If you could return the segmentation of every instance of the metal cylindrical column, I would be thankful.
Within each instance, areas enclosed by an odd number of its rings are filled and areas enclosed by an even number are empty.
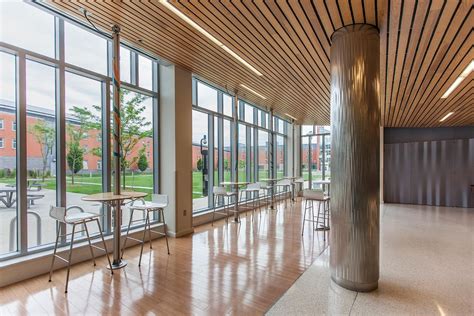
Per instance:
[[[344,27],[338,30],[332,35],[331,58],[331,127],[332,144],[331,165],[331,235],[330,256],[331,278],[342,287],[356,291],[370,291],[378,288],[379,270],[379,127],[380,120],[379,97],[379,30],[371,25],[359,24]]]

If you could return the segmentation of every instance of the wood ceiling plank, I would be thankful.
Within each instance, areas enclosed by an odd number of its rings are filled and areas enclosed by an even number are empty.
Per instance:
[[[364,6],[364,13],[366,21],[365,23],[377,26],[377,22],[376,17],[377,14],[375,4],[376,6],[376,0],[363,0]]]
[[[353,19],[350,5],[349,0],[337,0],[337,4],[339,8],[339,14],[342,16],[343,26],[354,24],[354,19]]]
[[[404,0],[276,0],[264,2],[247,0],[170,1],[182,12],[263,73],[264,77],[259,77],[155,0],[146,2],[128,1],[97,2],[82,0],[71,2],[57,0],[52,5],[84,22],[78,8],[85,7],[93,13],[92,18],[98,27],[109,31],[111,24],[116,23],[123,25],[121,34],[125,42],[191,71],[200,78],[235,91],[242,82],[267,97],[266,101],[241,89],[239,95],[249,102],[267,108],[273,108],[277,114],[291,113],[304,123],[329,125],[330,75],[329,71],[330,37],[337,28],[353,23],[376,24],[380,30],[380,103],[383,125],[388,126],[448,126],[474,123],[472,76],[460,85],[447,100],[440,97],[463,67],[472,59],[472,37],[472,1],[426,0],[412,1]],[[445,122],[439,122],[440,116],[448,111],[456,113]],[[136,41],[142,37],[142,44]]]
[[[449,25],[447,30],[432,60],[427,72],[424,77],[420,90],[413,102],[413,107],[417,108],[419,104],[432,101],[436,97],[441,97],[444,92],[439,85],[440,79],[448,74],[450,69],[460,61],[459,59],[453,62],[454,57],[465,56],[467,51],[472,47],[473,42],[470,36],[471,32],[468,32],[469,28],[461,26],[469,21],[469,16],[474,17],[473,10],[464,10],[464,8],[459,8]],[[428,90],[430,93],[423,92]],[[430,101],[426,100],[430,97]]]
[[[312,12],[319,17],[323,29],[326,34],[326,38],[327,38],[330,46],[330,39],[332,35],[335,30],[335,28],[331,20],[330,15],[326,7],[324,0],[312,0],[311,3],[308,1],[303,1],[301,2],[303,6],[307,12]]]
[[[391,71],[392,79],[388,83],[391,87],[388,97],[389,119],[389,124],[393,124],[396,111],[396,97],[398,94],[399,85],[405,65],[407,52],[406,52],[411,36],[411,29],[414,15],[416,9],[414,1],[405,1],[403,7],[401,10],[401,16],[400,25],[395,29],[399,29],[398,36],[398,40],[396,50],[396,55],[393,68],[389,67],[389,71]],[[390,58],[389,60],[389,66],[390,64]]]
[[[399,126],[401,114],[406,104],[401,102],[407,88],[408,80],[411,76],[413,68],[415,57],[417,54],[421,41],[420,39],[423,33],[424,27],[427,21],[427,14],[430,7],[430,0],[419,1],[416,7],[416,11],[411,32],[411,37],[405,53],[406,57],[406,62],[403,68],[401,79],[397,93],[395,103],[396,111],[393,126]]]
[[[365,4],[363,0],[350,0],[350,6],[353,13],[354,19],[354,23],[358,23],[365,24],[367,23],[366,20],[364,9]]]
[[[379,99],[379,107],[381,111],[381,125],[383,126],[387,123],[387,119],[385,102],[385,98],[387,87],[387,79],[388,43],[388,19],[390,8],[388,5],[388,1],[377,0],[378,3],[377,12],[380,34],[380,58],[379,62],[380,72]]]
[[[267,3],[261,2],[255,2],[256,5],[275,30],[291,48],[292,51],[295,55],[302,63],[313,79],[318,82],[321,89],[320,91],[322,95],[329,95],[329,87],[323,83],[328,80],[329,82],[328,75],[321,76],[321,72],[322,70],[315,66],[315,61],[301,41],[297,34],[293,29],[283,13],[278,7],[276,2],[271,1]]]
[[[432,2],[430,2],[430,10],[428,10],[427,15],[424,22],[424,26],[422,30],[422,34],[418,43],[417,49],[414,60],[411,70],[411,74],[408,78],[407,87],[402,95],[400,103],[405,105],[401,114],[404,118],[409,108],[409,104],[407,101],[415,88],[416,88],[414,82],[419,73],[423,63],[425,56],[427,50],[431,41],[432,35],[436,26],[437,22],[441,15],[441,10],[436,9],[435,11],[432,7],[437,5],[436,1],[441,2],[443,1],[439,0],[435,0]]]
[[[329,17],[334,28],[334,31],[344,26],[341,16],[339,12],[338,6],[336,5],[334,0],[324,0],[325,7],[329,15]]]
[[[243,42],[251,40],[243,35],[242,33],[238,33],[226,27],[226,23],[229,20],[220,21],[219,17],[213,15],[206,7],[202,6],[197,2],[186,2],[186,9],[180,7],[181,11],[189,13],[191,12],[201,21],[209,21],[214,24],[204,26],[202,23],[200,26],[205,28],[209,32],[214,34],[218,38],[231,39]],[[282,80],[278,80],[278,73],[274,73],[275,70],[280,69],[280,79],[283,72],[285,79],[291,78],[290,72],[279,67],[275,64],[268,64],[267,61],[272,61],[275,59],[270,58],[261,51],[254,51],[255,48],[260,47],[261,43],[258,42],[253,45],[249,45],[252,49],[248,51],[253,55],[248,55],[248,60],[252,60],[253,64],[261,66],[261,69],[267,69],[271,71],[266,74],[273,79],[274,87],[267,87],[271,90],[267,94],[273,91],[277,90],[281,93],[285,93],[286,87],[290,84],[289,80],[286,80],[286,85],[281,86]],[[239,50],[238,44],[233,40],[231,45],[227,40],[226,45],[242,56],[247,56]],[[295,101],[301,102],[303,103],[308,101],[298,97]],[[302,84],[298,82],[293,85],[293,89],[298,89],[298,85]],[[310,91],[306,91],[306,95],[311,95]]]
[[[411,90],[413,91],[407,99],[408,109],[406,116],[408,119],[414,112],[415,108],[413,105],[422,87],[425,87],[424,79],[429,71],[434,59],[434,56],[440,46],[441,42],[445,35],[449,24],[458,7],[452,2],[446,2],[446,5],[441,10],[441,15],[432,32],[431,39],[425,49],[424,57],[419,71],[416,75],[416,79],[414,82],[415,89]]]
[[[385,104],[385,114],[388,118],[388,124],[391,124],[391,119],[393,112],[393,108],[390,107],[390,101],[392,92],[393,82],[393,77],[395,73],[396,66],[396,60],[398,52],[399,34],[398,30],[400,23],[400,17],[402,9],[401,1],[391,1],[390,4],[390,14],[388,30],[387,64],[386,73],[387,71],[386,82],[386,88],[384,104]]]
[[[433,102],[421,104],[417,109],[423,112],[428,111],[430,115],[427,116],[426,114],[420,115],[415,115],[409,119],[415,124],[423,120],[428,120],[432,119],[436,120],[436,117],[441,116],[443,112],[448,112],[453,109],[456,104],[451,102],[456,99],[458,94],[462,92],[466,88],[470,88],[465,85],[469,82],[468,78],[463,81],[460,86],[456,88],[447,99],[441,99],[442,91],[446,91],[452,83],[467,66],[471,62],[472,58],[470,53],[473,49],[470,49],[463,58],[456,55],[457,60],[462,60],[458,63],[457,61],[453,62],[456,64],[457,63],[450,72],[450,76],[446,79],[445,83],[441,86],[437,94],[439,98],[434,99]]]

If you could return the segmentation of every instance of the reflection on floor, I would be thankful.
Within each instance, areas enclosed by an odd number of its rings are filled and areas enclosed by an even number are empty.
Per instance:
[[[129,265],[112,276],[105,267],[105,258],[100,259],[95,270],[91,262],[78,264],[72,267],[68,295],[63,294],[65,270],[56,272],[52,283],[48,283],[45,275],[1,289],[0,302],[0,314],[28,313],[33,314],[102,314],[106,313],[137,314],[155,313],[175,315],[186,314],[262,314],[279,298],[312,263],[327,246],[321,231],[315,235],[309,228],[301,238],[301,202],[292,205],[280,203],[278,211],[273,210],[268,212],[264,209],[251,220],[250,212],[247,217],[243,216],[241,224],[230,223],[226,225],[223,220],[216,222],[214,227],[207,225],[198,227],[192,236],[170,240],[171,255],[167,256],[164,240],[154,241],[151,254],[146,247],[141,268],[137,267],[140,248],[135,247],[127,251],[125,256]]]
[[[269,315],[313,315],[317,314],[358,315],[404,315],[408,314],[429,315],[474,315],[474,209],[451,208],[405,205],[393,205],[387,204],[382,206],[380,257],[381,272],[378,290],[370,293],[358,293],[345,290],[330,281],[329,260],[329,249],[327,249],[270,310]]]

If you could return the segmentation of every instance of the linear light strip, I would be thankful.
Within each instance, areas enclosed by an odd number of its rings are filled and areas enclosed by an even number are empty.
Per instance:
[[[468,77],[471,72],[474,71],[474,61],[473,59],[470,63],[461,74],[448,89],[443,95],[441,98],[444,99],[448,97],[462,82],[466,77]]]
[[[454,112],[450,112],[444,116],[440,121],[441,122],[445,121],[445,120],[451,116],[453,113],[454,115]]]
[[[251,70],[259,76],[264,75],[255,68],[243,59],[237,54],[229,48],[222,43],[208,32],[205,30],[192,20],[166,0],[159,0],[159,2],[179,17],[187,23],[205,36],[217,45],[227,52],[241,63]]]
[[[240,86],[256,95],[263,99],[266,99],[266,97],[258,93],[252,89],[243,84],[240,84]]]
[[[285,113],[285,115],[296,121],[298,121],[296,120],[298,119],[293,116],[287,113]]]

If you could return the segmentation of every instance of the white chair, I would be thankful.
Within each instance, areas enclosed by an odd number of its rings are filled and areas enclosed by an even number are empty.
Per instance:
[[[291,189],[292,183],[290,179],[283,179],[276,182],[276,190],[277,194],[284,193],[283,199],[284,198],[286,202],[286,199],[289,197],[286,196],[288,192],[291,198]]]
[[[130,203],[130,217],[124,242],[122,249],[122,258],[126,247],[127,240],[131,239],[140,243],[141,243],[141,247],[139,261],[139,267],[141,264],[141,262],[145,240],[145,236],[147,231],[149,236],[150,249],[152,249],[152,242],[151,233],[153,233],[165,236],[167,248],[168,255],[170,254],[168,241],[167,234],[167,228],[164,215],[164,210],[169,204],[167,195],[157,194],[152,194],[152,201],[150,202],[140,199],[135,200]],[[137,239],[129,236],[129,233],[132,223],[143,220],[144,219],[133,220],[133,215],[135,211],[139,211],[144,212],[145,218],[145,222],[142,239]],[[150,212],[152,216],[158,211],[158,221],[154,223],[158,224],[162,223],[164,231],[163,233],[156,230],[152,230],[151,225]]]
[[[255,183],[247,184],[246,188],[240,190],[240,199],[239,204],[241,200],[242,201],[243,194],[248,195],[246,194],[250,194],[250,200],[252,203],[252,212],[253,212],[258,208],[260,211],[260,201],[259,197],[260,197],[261,184],[258,182]]]
[[[215,214],[225,215],[226,217],[226,223],[228,223],[228,221],[230,206],[229,208],[231,198],[237,195],[236,192],[228,192],[225,187],[221,186],[214,186],[213,189],[214,201],[214,205],[212,223],[211,225],[213,226],[215,218]],[[219,203],[218,203],[221,198],[224,206],[222,212],[218,211],[217,210]]]
[[[302,231],[303,236],[305,223],[307,221],[312,222],[313,226],[313,230],[329,230],[329,214],[330,210],[329,208],[330,198],[324,194],[324,191],[320,190],[303,190],[303,197],[305,200],[305,205],[303,218]],[[313,203],[318,201],[318,211],[316,217],[314,214],[314,207]],[[309,218],[306,217],[308,209],[310,214]],[[323,205],[323,210],[321,213],[321,202]],[[324,235],[324,241],[325,239],[325,233]]]
[[[72,225],[72,233],[68,234],[61,234],[60,229],[57,229],[57,234],[54,249],[49,276],[49,282],[51,282],[55,258],[62,260],[68,264],[65,289],[66,294],[68,290],[68,285],[74,238],[75,233],[82,232],[86,232],[88,242],[94,265],[96,267],[96,263],[93,248],[95,248],[105,252],[110,268],[111,274],[113,274],[111,263],[103,236],[101,227],[98,219],[101,216],[98,214],[86,212],[79,206],[72,206],[67,208],[63,207],[57,207],[51,206],[49,214],[51,218],[55,219],[59,223]],[[101,239],[103,244],[103,248],[91,244],[90,237],[86,223],[96,221]],[[71,235],[71,239],[68,258],[67,260],[57,254],[57,248],[60,237],[66,237],[67,235]],[[77,225],[84,225],[84,229],[81,231],[75,231]],[[81,212],[69,214],[67,212],[73,209],[77,209]]]

